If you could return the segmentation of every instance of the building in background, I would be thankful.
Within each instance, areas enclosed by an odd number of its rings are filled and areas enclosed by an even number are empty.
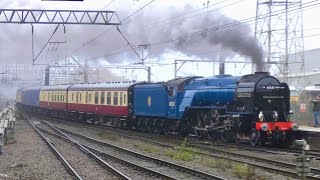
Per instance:
[[[313,50],[304,51],[304,66],[301,65],[301,61],[299,58],[301,57],[301,53],[297,53],[291,54],[288,57],[289,61],[288,66],[288,75],[287,82],[289,85],[294,87],[298,89],[303,89],[307,86],[311,86],[316,84],[320,84],[320,49],[311,49]],[[284,81],[284,78],[279,75],[276,75],[277,77],[283,81]]]

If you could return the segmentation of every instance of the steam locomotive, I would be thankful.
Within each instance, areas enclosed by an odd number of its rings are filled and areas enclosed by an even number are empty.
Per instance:
[[[192,134],[200,138],[216,139],[221,138],[228,141],[249,141],[253,146],[268,143],[286,145],[291,144],[298,129],[298,125],[290,120],[290,91],[287,83],[282,83],[276,78],[265,72],[255,72],[257,73],[241,76],[219,75],[208,78],[194,76],[174,79],[163,83],[142,83],[130,82],[122,83],[118,82],[110,83],[63,85],[24,88],[17,90],[17,106],[25,110],[41,113],[45,115],[52,115],[76,121],[91,121],[92,123],[109,124],[122,128],[133,129],[145,132],[166,134],[177,133],[184,135]]]

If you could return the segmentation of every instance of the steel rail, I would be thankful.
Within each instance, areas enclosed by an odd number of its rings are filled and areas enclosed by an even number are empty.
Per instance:
[[[56,131],[58,132],[68,139],[68,140],[76,145],[82,150],[90,156],[92,157],[100,163],[109,169],[115,174],[123,179],[130,180],[132,179],[128,177],[124,174],[112,166],[101,158],[91,151],[85,147],[80,143],[58,129],[49,123],[45,121],[44,122]]]
[[[91,129],[98,130],[106,130],[113,134],[128,138],[135,139],[147,142],[164,147],[170,148],[173,146],[163,143],[161,143],[158,141],[153,140],[135,136],[124,134],[126,133],[112,131],[113,127],[114,126],[105,126],[88,124],[85,126],[78,123],[74,123],[57,119],[54,119],[58,121],[62,121],[65,123],[81,127],[90,127]],[[215,143],[211,144],[210,142],[210,144],[206,144],[206,146],[221,146],[231,148],[238,148],[244,150],[250,150],[269,153],[271,154],[290,153],[294,155],[294,156],[298,156],[301,155],[301,150],[297,149],[285,149],[285,151],[283,151],[284,149],[275,148],[269,147],[267,149],[255,148],[249,147],[243,144],[234,145]],[[320,160],[320,151],[312,150],[311,150],[306,153],[309,155],[307,156],[316,160]],[[156,138],[167,142],[170,141],[170,143],[179,144],[184,140],[182,138],[179,142],[179,140],[170,139],[161,137],[154,137]],[[198,143],[200,142],[193,143],[187,142],[186,146],[192,145],[193,146],[202,145]],[[143,133],[135,132],[141,134],[146,134],[144,133]],[[278,151],[279,152],[274,152],[274,151]]]
[[[180,171],[182,171],[189,174],[198,176],[203,178],[210,179],[215,179],[224,180],[226,179],[219,176],[211,174],[198,170],[193,169],[182,165],[180,165],[157,158],[146,155],[124,148],[105,142],[95,139],[78,134],[71,131],[70,131],[60,128],[57,127],[53,125],[52,126],[59,130],[63,133],[64,132],[87,140],[94,143],[119,150],[121,152],[123,152],[139,158],[151,161],[164,166],[171,167]]]
[[[161,177],[165,179],[169,179],[176,180],[176,178],[172,177],[169,176],[162,173],[157,172],[153,170],[136,164],[132,163],[129,161],[123,159],[106,153],[94,148],[81,143],[80,144],[84,147],[85,147],[90,150],[96,153],[111,159],[122,164],[126,166],[132,167],[141,170],[146,171],[149,173],[155,174],[153,175],[156,177]],[[50,134],[54,136],[58,137],[65,140],[69,140],[68,138],[50,131],[45,129],[41,127],[38,127],[40,130],[48,134]]]
[[[83,180],[82,179],[78,173],[75,170],[68,162],[63,156],[53,145],[49,139],[44,136],[30,120],[28,116],[27,115],[27,119],[30,124],[33,128],[38,134],[46,143],[54,153],[57,156],[67,169],[69,173],[77,179],[79,180]]]
[[[279,169],[281,168],[270,166],[274,164],[278,166],[285,167],[292,169],[296,168],[296,164],[278,161],[263,158],[254,156],[246,155],[214,148],[210,148],[197,145],[188,145],[188,144],[185,146],[195,148],[202,150],[208,151],[208,150],[217,152],[221,154],[226,154],[227,156],[228,157],[226,157],[201,151],[194,151],[197,153],[203,155],[210,156],[214,158],[220,158],[228,160],[231,160],[235,162],[243,163],[260,168],[271,171],[275,171],[284,174],[295,177],[297,177],[297,176],[296,172],[294,172],[284,169]],[[61,128],[56,127],[60,130],[67,133],[90,141],[93,142],[103,145],[116,148],[120,150],[123,148],[111,144],[106,142],[103,142],[99,140],[84,136],[80,134]],[[236,159],[231,159],[228,156],[231,156],[239,158],[239,157],[251,159],[265,163],[269,163],[270,167],[264,165],[256,164],[257,163]],[[311,168],[311,173],[316,174],[308,176],[309,179],[320,179],[320,169],[318,168]],[[158,142],[156,143],[158,144],[162,144],[162,146],[165,146],[171,148],[176,148],[175,146]],[[150,142],[155,143],[155,141],[147,140],[149,139],[139,138],[142,140]],[[126,135],[127,137],[130,135]]]

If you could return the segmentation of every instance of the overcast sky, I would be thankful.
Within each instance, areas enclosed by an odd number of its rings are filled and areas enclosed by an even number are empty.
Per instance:
[[[203,7],[204,0],[157,0],[133,16],[120,27],[131,43],[134,45],[157,42],[167,40],[168,33],[176,38],[194,31],[190,27],[199,30],[212,27],[212,23],[221,23],[218,18],[224,18],[228,21],[233,19],[240,20],[255,16],[256,10],[256,0],[245,0],[240,2],[239,0],[210,0],[208,9],[193,13],[174,20],[160,22],[158,21],[167,19],[185,12],[189,12]],[[0,0],[0,8],[49,9],[102,10],[108,3],[113,2],[104,10],[116,10],[121,20],[150,1],[148,0],[138,0],[134,1],[130,0],[84,0],[84,2],[49,2],[38,0]],[[81,49],[72,55],[84,59],[89,59],[101,64],[112,63],[118,64],[120,63],[127,64],[140,62],[131,50],[116,56],[108,56],[111,54],[129,48],[124,40],[116,30],[112,30]],[[0,59],[2,63],[32,63],[31,34],[31,29],[30,25],[23,25],[1,24]],[[53,40],[66,40],[68,43],[58,46],[47,47],[39,57],[38,63],[52,63],[69,55],[84,44],[89,40],[95,37],[110,27],[102,26],[88,26],[70,25],[66,27],[67,34],[63,34],[63,28],[59,28]],[[192,58],[197,59],[216,59],[215,55],[210,56],[202,55],[192,55],[211,51],[210,49],[219,51],[221,46],[217,44],[210,44],[212,41],[199,40],[199,45],[191,43],[192,39],[181,46],[181,42],[174,44],[165,44],[151,49],[152,53],[147,61],[154,61],[158,63],[171,63],[173,59],[188,59]],[[320,7],[306,9],[303,15],[304,19],[305,49],[310,49],[319,48],[320,36],[312,36],[320,33],[320,21],[316,19],[320,16]],[[35,25],[35,52],[38,53],[50,36],[56,25]],[[193,63],[184,66],[181,70],[182,75],[191,75],[195,74],[207,76],[212,74],[212,67],[208,68],[208,64],[197,64]],[[152,66],[153,80],[165,80],[173,77],[173,65],[169,65],[160,67]],[[235,65],[227,65],[226,72],[235,75],[239,75],[250,72],[251,66]],[[224,56],[246,60],[248,57],[238,52],[233,52],[227,48],[223,47],[226,51]],[[246,25],[252,29],[247,32],[252,35],[254,31],[254,23]],[[207,11],[209,15],[194,17],[191,16]],[[197,29],[194,23],[199,21],[197,19],[202,22]],[[131,73],[135,76],[145,76],[138,73]],[[170,28],[164,24],[173,23]],[[242,30],[247,30],[247,26],[243,25]],[[217,8],[222,8],[217,11],[211,11]],[[218,70],[216,64],[215,69],[216,74]],[[311,2],[312,0],[302,2],[305,3]],[[182,25],[181,21],[186,21]],[[206,17],[212,17],[207,20]],[[147,34],[144,38],[143,34]],[[195,71],[192,73],[187,71]],[[191,18],[184,20],[187,17]],[[154,24],[151,22],[158,22]]]

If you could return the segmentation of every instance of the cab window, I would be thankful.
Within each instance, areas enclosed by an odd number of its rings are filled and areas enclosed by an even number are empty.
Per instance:
[[[168,96],[172,96],[171,97],[175,96],[175,88],[173,87],[169,87],[168,90]]]

